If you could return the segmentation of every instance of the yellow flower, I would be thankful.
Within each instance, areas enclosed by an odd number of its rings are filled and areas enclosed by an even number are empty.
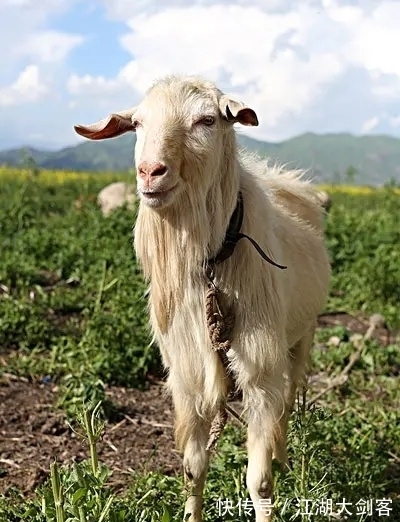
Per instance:
[[[132,174],[103,173],[93,172],[82,172],[62,170],[47,170],[39,169],[37,175],[33,174],[31,170],[5,166],[0,166],[0,179],[14,179],[25,180],[32,176],[39,182],[47,185],[62,184],[75,181],[79,181],[83,182],[93,180],[97,180],[101,179],[106,184],[110,183],[119,179],[128,177],[133,180]]]
[[[33,174],[31,169],[10,167],[4,165],[0,167],[0,179],[18,179],[22,180],[27,179],[33,175],[38,182],[48,185],[62,184],[74,181],[86,182],[92,180],[99,180],[104,181],[104,185],[122,179],[127,179],[131,182],[134,182],[134,176],[132,172],[126,173],[116,173],[108,172],[104,173],[96,172],[82,172],[63,170],[48,170],[38,169],[38,175]],[[320,189],[325,191],[329,194],[344,194],[357,196],[370,195],[384,191],[386,189],[367,186],[342,185],[322,184],[317,186]],[[392,189],[395,193],[400,195],[400,187]]]
[[[366,195],[370,195],[382,192],[387,189],[380,187],[363,186],[345,185],[332,185],[324,184],[322,185],[318,185],[318,188],[325,191],[329,194],[335,194],[339,193],[343,194],[359,196]],[[392,189],[395,193],[400,195],[400,187]]]

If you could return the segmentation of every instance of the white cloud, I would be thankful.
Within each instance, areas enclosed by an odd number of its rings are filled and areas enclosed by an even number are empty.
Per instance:
[[[121,79],[119,75],[116,79],[107,79],[103,76],[92,76],[88,74],[83,76],[72,74],[69,78],[67,84],[67,88],[70,93],[74,95],[92,96],[96,97],[96,93],[100,93],[101,96],[118,93],[121,88]]]
[[[244,0],[167,0],[163,2],[147,0],[0,0],[0,91],[3,101],[14,99],[20,73],[30,66],[37,69],[37,86],[46,87],[46,101],[39,105],[45,91],[31,89],[38,103],[19,113],[15,104],[8,112],[9,123],[19,116],[43,127],[36,135],[48,135],[47,141],[73,142],[72,123],[84,122],[137,103],[145,90],[159,77],[172,72],[200,74],[215,81],[222,90],[236,94],[257,111],[261,125],[255,129],[240,129],[259,139],[280,140],[304,131],[326,132],[333,131],[400,133],[398,123],[398,100],[400,96],[400,62],[395,54],[400,47],[400,32],[397,27],[400,19],[400,0],[394,0]],[[79,30],[63,33],[50,24],[52,18],[76,5],[86,11],[93,5],[97,7],[94,25],[87,29],[86,35]],[[93,66],[93,47],[85,54],[94,35],[111,44]],[[82,44],[82,53],[74,53],[71,63],[80,55],[79,70],[68,70],[65,62],[72,50]],[[96,27],[100,17],[99,6],[105,6],[106,18]],[[80,18],[77,10],[77,27],[86,27]],[[54,112],[64,115],[54,120]],[[121,64],[116,74],[115,64]],[[115,45],[117,37],[120,50]]]
[[[352,26],[353,37],[350,41],[347,49],[349,58],[355,62],[361,65],[370,71],[378,71],[384,74],[394,74],[400,77],[400,62],[398,59],[398,50],[400,47],[400,33],[398,23],[400,19],[400,2],[384,2],[377,6],[369,17],[364,17],[356,23],[356,27]]]
[[[50,30],[46,30],[29,35],[29,45],[27,45],[26,41],[16,45],[13,51],[17,57],[28,57],[36,61],[43,62],[59,62],[64,60],[74,47],[83,43],[84,39],[82,35],[69,34]]]
[[[0,85],[2,81],[1,76],[10,71],[14,73],[27,63],[27,59],[42,61],[52,61],[63,60],[68,52],[75,46],[82,42],[82,37],[78,35],[70,35],[60,31],[50,30],[45,26],[52,16],[59,15],[76,4],[80,0],[43,0],[39,2],[35,0],[0,0]],[[50,57],[53,52],[54,58]]]
[[[232,7],[239,6],[244,6],[257,8],[268,12],[287,11],[296,3],[296,0],[252,0],[251,3],[247,0],[196,0],[189,2],[186,0],[169,0],[165,2],[157,2],[153,0],[102,0],[110,17],[122,20],[132,19],[145,13],[147,16],[154,15],[155,13],[174,8],[180,9],[184,8],[199,7],[203,8],[219,6],[226,8],[228,5]]]
[[[336,77],[342,70],[341,60],[328,48],[317,49],[311,53],[307,46],[307,34],[319,21],[317,12],[307,7],[299,7],[287,13],[277,12],[269,13],[257,6],[228,5],[216,4],[211,6],[193,5],[184,8],[170,7],[150,13],[143,13],[125,22],[131,31],[120,39],[122,47],[132,55],[133,59],[121,69],[116,78],[72,76],[67,87],[72,94],[85,96],[92,92],[109,94],[119,91],[126,93],[129,86],[142,93],[159,77],[172,72],[199,74],[212,79],[224,90],[234,91],[258,111],[262,125],[252,133],[257,137],[280,138],[276,129],[281,118],[300,113],[311,104],[321,94],[324,84]],[[138,101],[130,99],[129,104]]]
[[[379,123],[380,119],[376,116],[373,117],[365,121],[362,126],[361,130],[362,134],[366,134],[370,132],[375,128],[376,128]]]
[[[250,0],[213,0],[192,0],[189,2],[186,0],[169,0],[162,2],[157,2],[153,0],[102,0],[109,16],[121,20],[125,20],[133,18],[144,13],[150,15],[168,8],[182,8],[192,6],[208,7],[218,5],[225,7],[228,6],[254,7],[268,13],[280,13],[292,11],[301,3],[297,0]],[[301,4],[311,6],[317,13],[330,8],[335,9],[337,6],[341,8],[352,7],[357,4],[357,0],[302,0]],[[363,11],[370,11],[376,4],[376,0],[358,0],[359,6]]]
[[[244,0],[225,1],[201,0],[188,4],[183,0],[171,0],[161,3],[144,0],[137,2],[126,0],[103,0],[111,16],[125,21],[130,31],[120,39],[122,47],[131,54],[132,59],[115,78],[97,78],[97,92],[116,92],[119,88],[126,93],[129,84],[141,93],[158,77],[171,72],[196,73],[214,79],[223,90],[234,91],[259,111],[261,127],[246,131],[256,137],[267,139],[282,139],[301,127],[301,120],[325,94],[328,86],[342,77],[347,70],[358,68],[369,72],[371,96],[392,99],[399,94],[397,80],[400,86],[400,62],[395,54],[400,47],[400,33],[397,22],[400,18],[400,1],[386,0],[377,3],[372,0],[311,0],[300,2],[289,0],[274,1],[256,0],[250,3]],[[75,78],[75,93],[79,93],[79,79]],[[364,121],[372,119],[366,107]],[[89,81],[87,77],[81,86],[82,92]]]
[[[381,100],[384,102],[395,102],[399,100],[400,96],[400,76],[394,75],[389,75],[383,74],[379,72],[374,72],[376,73],[371,73],[371,92],[377,100]]]
[[[44,15],[46,16],[50,13],[64,10],[67,6],[77,2],[77,0],[41,0],[40,3],[35,0],[2,0],[3,7],[11,8],[20,8],[22,7],[24,11],[20,11],[20,15],[27,11],[31,14],[35,14],[39,16]]]
[[[21,6],[25,6],[29,5],[30,1],[31,0],[5,0],[5,4],[12,7],[16,6],[20,7]]]
[[[61,145],[67,140],[68,133],[59,129],[64,125],[61,116],[63,112],[62,102],[65,77],[68,73],[65,61],[72,49],[82,42],[82,36],[64,31],[58,31],[54,25],[53,18],[59,18],[81,0],[0,0],[0,104],[1,110],[0,133],[0,149],[9,147],[29,144],[41,146],[57,141]]]
[[[48,90],[45,84],[41,80],[38,67],[34,65],[29,65],[22,71],[15,82],[8,86],[0,89],[0,106],[5,106],[20,105],[37,101],[40,98],[47,94]]]
[[[396,128],[396,127],[400,127],[400,115],[396,115],[398,116],[389,117],[389,121],[392,126]]]

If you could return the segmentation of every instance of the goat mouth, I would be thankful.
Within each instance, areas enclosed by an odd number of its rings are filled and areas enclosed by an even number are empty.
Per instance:
[[[157,191],[149,190],[140,190],[140,195],[146,199],[151,201],[158,200],[163,200],[169,196],[174,190],[176,187],[176,185],[166,190]]]

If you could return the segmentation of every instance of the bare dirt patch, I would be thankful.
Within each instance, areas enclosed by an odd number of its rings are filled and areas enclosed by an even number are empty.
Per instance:
[[[50,463],[55,459],[64,463],[82,460],[88,457],[88,448],[84,441],[72,431],[64,415],[54,408],[56,387],[15,377],[10,375],[4,375],[0,381],[0,492],[4,493],[13,485],[25,493],[31,493],[48,475]],[[180,468],[180,459],[173,446],[173,422],[170,401],[165,395],[161,384],[154,384],[146,391],[121,388],[108,388],[107,395],[118,408],[114,420],[108,422],[104,435],[98,447],[100,460],[114,471],[110,482],[118,489],[123,489],[130,481],[129,476],[133,470],[140,471],[157,469],[169,475]]]

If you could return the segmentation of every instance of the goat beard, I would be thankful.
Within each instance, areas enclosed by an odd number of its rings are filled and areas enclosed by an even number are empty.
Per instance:
[[[151,312],[161,333],[166,333],[178,306],[188,285],[204,285],[204,261],[220,248],[232,210],[236,202],[237,190],[232,188],[227,196],[219,184],[210,189],[207,196],[201,196],[194,190],[183,192],[175,204],[156,211],[141,204],[135,228],[135,249],[146,279],[151,281],[150,304]],[[215,217],[211,223],[211,216]]]

